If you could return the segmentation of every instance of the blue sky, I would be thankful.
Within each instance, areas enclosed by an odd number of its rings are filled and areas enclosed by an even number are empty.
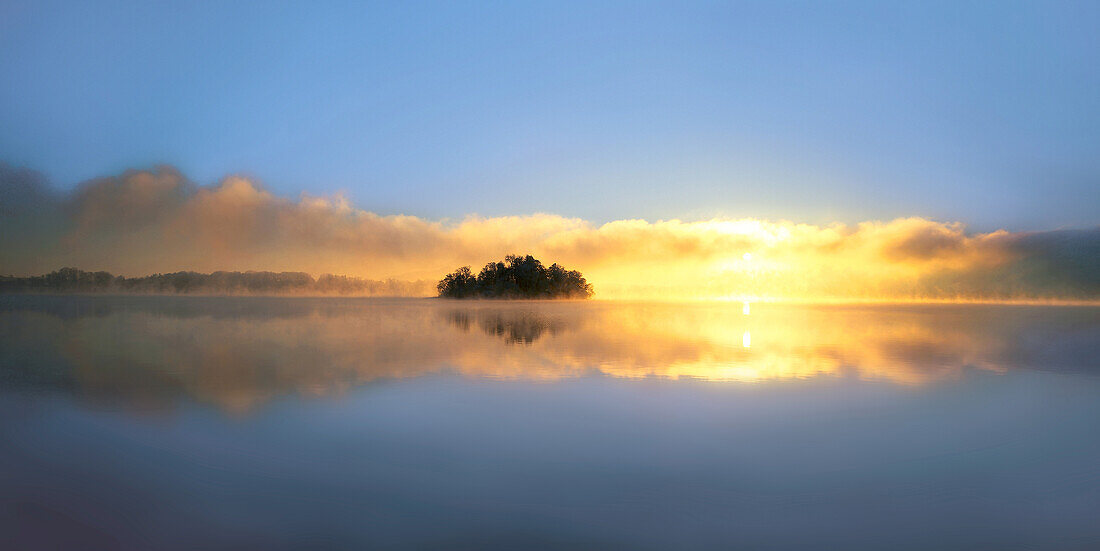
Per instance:
[[[593,220],[734,217],[748,216],[820,223],[916,216],[967,222],[974,230],[1088,227],[1100,220],[1100,3],[719,3],[666,5],[634,3],[397,3],[390,5],[310,3],[6,2],[0,8],[0,161],[41,170],[60,189],[90,178],[169,162],[203,185],[229,174],[248,174],[279,194],[345,192],[360,208],[441,218],[547,212]]]

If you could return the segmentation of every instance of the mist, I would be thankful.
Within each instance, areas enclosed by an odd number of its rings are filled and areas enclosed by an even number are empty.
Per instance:
[[[47,273],[65,266],[132,277],[175,272],[259,271],[331,274],[375,280],[435,281],[459,266],[477,266],[509,254],[529,254],[578,269],[593,284],[596,298],[863,300],[979,300],[1100,301],[1100,228],[1062,229],[1040,232],[969,232],[964,223],[914,217],[854,224],[813,225],[781,220],[740,219],[678,220],[619,220],[602,224],[546,213],[493,217],[471,215],[458,220],[432,220],[406,215],[382,215],[357,207],[341,195],[281,197],[248,178],[232,176],[207,186],[190,181],[178,168],[165,166],[86,181],[67,193],[55,190],[42,175],[31,170],[0,166],[0,274],[22,277]]]

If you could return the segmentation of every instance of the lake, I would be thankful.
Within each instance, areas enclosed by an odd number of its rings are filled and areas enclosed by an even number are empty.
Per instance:
[[[730,303],[490,302],[402,299],[0,295],[0,548],[143,549],[425,548],[468,549],[1100,549],[1100,308],[1002,305],[814,306]]]

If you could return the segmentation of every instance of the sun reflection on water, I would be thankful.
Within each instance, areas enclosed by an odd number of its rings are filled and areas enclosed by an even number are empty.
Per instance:
[[[234,299],[214,300],[152,298],[115,303],[100,297],[74,313],[48,301],[17,309],[0,308],[0,322],[6,328],[0,348],[22,361],[0,363],[6,381],[17,381],[41,374],[18,371],[41,355],[59,353],[72,367],[56,383],[86,395],[140,403],[170,402],[182,394],[244,412],[280,394],[337,395],[366,382],[452,372],[474,378],[545,381],[587,376],[753,382],[836,376],[918,385],[955,378],[972,368],[1001,372],[1036,361],[1035,342],[1049,348],[1049,336],[1075,333],[1058,329],[1071,322],[1097,332],[1095,309],[972,306],[948,307],[800,307],[762,303],[750,318],[731,304],[464,302],[433,300]],[[1087,347],[1098,338],[1072,342]]]

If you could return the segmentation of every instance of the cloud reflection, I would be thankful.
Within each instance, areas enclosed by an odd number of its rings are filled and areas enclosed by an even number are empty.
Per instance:
[[[67,390],[97,403],[155,410],[168,408],[179,399],[198,400],[231,412],[246,412],[276,397],[287,394],[333,396],[371,382],[453,372],[472,378],[541,381],[590,376],[756,382],[830,376],[919,385],[960,378],[971,368],[1003,372],[1014,369],[1087,369],[1100,353],[1100,317],[1096,308],[973,305],[873,306],[826,306],[754,305],[753,316],[744,316],[736,304],[461,302],[427,299],[377,300],[139,297],[4,297],[0,303],[0,371],[12,387],[29,386]]]

